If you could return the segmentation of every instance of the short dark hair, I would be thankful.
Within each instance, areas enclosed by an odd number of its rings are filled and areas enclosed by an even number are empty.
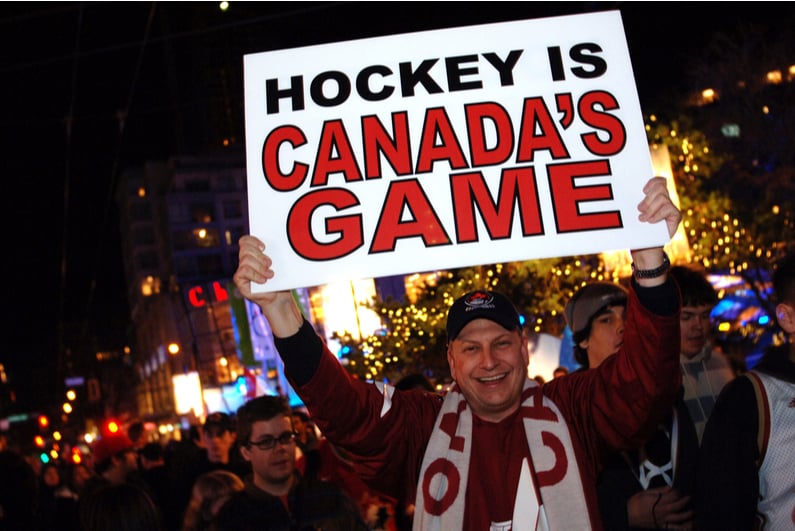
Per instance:
[[[267,421],[279,416],[284,416],[288,418],[292,427],[292,411],[288,403],[284,397],[278,396],[264,395],[249,400],[237,409],[237,439],[240,445],[244,446],[248,444],[251,436],[253,424],[258,421]]]
[[[160,443],[154,442],[149,442],[142,447],[139,451],[139,455],[144,458],[150,461],[158,461],[165,457],[165,451],[163,447]]]
[[[143,422],[139,421],[134,421],[129,427],[127,433],[128,437],[134,442],[137,442],[140,437],[145,434],[145,427]]]
[[[777,303],[785,303],[795,305],[795,253],[786,256],[779,261],[773,274],[772,281],[775,298]]]
[[[81,496],[78,508],[81,528],[86,531],[98,531],[108,529],[117,529],[121,531],[128,531],[145,529],[155,531],[163,529],[160,510],[145,490],[131,483],[102,485]]]
[[[714,288],[707,278],[705,271],[698,269],[693,265],[676,265],[671,267],[670,272],[678,285],[681,293],[683,306],[696,306],[707,305],[712,306],[716,305],[719,299],[717,294]]]
[[[300,409],[294,408],[291,414],[296,417],[297,417],[302,421],[306,423],[311,421],[311,419],[309,415],[304,411]]]

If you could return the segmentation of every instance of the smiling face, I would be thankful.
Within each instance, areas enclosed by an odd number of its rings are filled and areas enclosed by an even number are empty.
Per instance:
[[[580,342],[578,346],[587,351],[589,367],[594,369],[606,359],[617,352],[623,343],[623,339],[625,320],[625,306],[621,305],[609,306],[594,317],[588,338]]]
[[[457,383],[474,413],[485,420],[496,422],[501,420],[518,409],[527,372],[529,357],[526,341],[518,330],[509,331],[489,319],[475,319],[466,325],[449,345],[447,355],[452,377]]]

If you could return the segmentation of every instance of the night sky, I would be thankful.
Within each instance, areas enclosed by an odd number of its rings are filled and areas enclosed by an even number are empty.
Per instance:
[[[223,134],[243,140],[242,54],[276,49],[439,28],[612,9],[621,9],[643,112],[656,111],[670,93],[681,94],[689,86],[685,73],[689,57],[704,49],[714,31],[733,32],[739,24],[760,23],[792,27],[795,23],[793,4],[782,2],[479,2],[401,3],[379,2],[232,2],[228,12],[219,11],[215,2],[3,2],[0,6],[0,90],[3,111],[0,115],[0,158],[5,196],[3,212],[6,241],[5,307],[0,345],[0,357],[24,407],[37,407],[55,386],[61,323],[68,342],[82,345],[86,352],[123,346],[128,316],[113,194],[118,175],[127,167],[180,154],[202,153]],[[229,64],[222,88],[215,84],[207,90],[207,65]]]

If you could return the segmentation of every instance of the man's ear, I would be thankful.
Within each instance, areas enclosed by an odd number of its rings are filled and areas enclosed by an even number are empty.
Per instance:
[[[779,303],[776,307],[776,317],[779,325],[787,334],[791,334],[795,333],[795,308],[789,304],[785,303]]]
[[[241,445],[239,448],[241,456],[242,456],[245,461],[249,461],[251,460],[250,455],[250,450],[248,447]]]

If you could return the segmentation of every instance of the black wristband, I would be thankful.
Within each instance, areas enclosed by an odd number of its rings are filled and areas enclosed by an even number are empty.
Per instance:
[[[649,270],[641,270],[636,268],[634,262],[632,264],[632,272],[636,279],[647,279],[658,278],[668,271],[671,265],[668,255],[663,250],[663,263],[657,268]]]

